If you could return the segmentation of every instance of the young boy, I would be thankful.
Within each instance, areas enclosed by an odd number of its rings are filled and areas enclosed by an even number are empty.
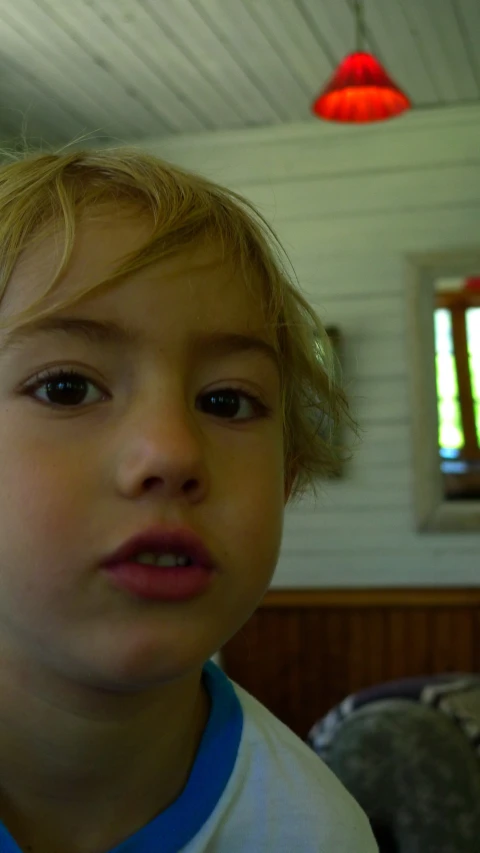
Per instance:
[[[28,155],[0,167],[0,852],[9,853],[373,853],[377,848],[364,813],[313,751],[209,660],[249,619],[270,584],[279,553],[285,504],[327,471],[334,454],[318,425],[321,412],[334,424],[347,410],[335,381],[323,326],[288,277],[270,244],[268,231],[249,205],[234,194],[133,149]]]

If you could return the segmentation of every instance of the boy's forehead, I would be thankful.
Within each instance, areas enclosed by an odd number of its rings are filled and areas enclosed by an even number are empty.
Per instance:
[[[45,227],[49,230],[43,230],[32,235],[32,240],[21,253],[11,275],[2,304],[2,313],[9,314],[24,309],[41,296],[46,293],[59,267],[65,245],[65,231],[62,223],[55,222]],[[75,232],[75,240],[67,272],[52,294],[45,297],[45,309],[62,297],[72,295],[81,287],[85,285],[88,275],[95,271],[95,275],[106,275],[111,271],[113,231],[120,230],[124,243],[123,252],[131,251],[135,246],[129,246],[132,236],[136,237],[135,244],[138,243],[138,225],[146,226],[142,223],[125,228],[125,223],[117,220],[113,229],[112,224],[104,221],[84,218],[76,223]]]
[[[42,306],[47,309],[62,299],[73,296],[90,283],[98,282],[112,274],[125,256],[137,250],[151,236],[152,220],[146,216],[133,218],[130,210],[113,216],[95,215],[77,222],[74,246],[67,271],[53,291],[45,296]],[[132,274],[137,279],[154,277],[157,283],[163,278],[172,281],[181,277],[189,279],[192,283],[208,279],[211,285],[217,284],[220,289],[230,280],[238,291],[249,292],[252,312],[258,316],[260,281],[255,288],[255,271],[251,272],[250,288],[241,287],[241,277],[236,270],[228,253],[217,239],[211,238],[180,247],[176,252]],[[38,238],[22,252],[14,269],[2,301],[1,310],[4,317],[24,310],[47,292],[57,270],[64,250],[64,231],[58,226],[55,232]]]

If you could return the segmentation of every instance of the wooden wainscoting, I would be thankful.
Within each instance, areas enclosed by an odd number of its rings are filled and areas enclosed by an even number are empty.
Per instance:
[[[304,739],[314,722],[350,693],[377,683],[403,677],[451,672],[480,672],[480,588],[430,590],[417,589],[385,590],[273,590],[267,593],[258,609],[246,624],[222,649],[222,664],[226,673]]]

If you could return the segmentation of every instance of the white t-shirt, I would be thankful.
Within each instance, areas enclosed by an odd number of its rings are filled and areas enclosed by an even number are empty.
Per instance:
[[[379,853],[366,815],[336,777],[309,747],[260,703],[233,681],[211,660],[204,665],[203,678],[211,699],[211,712],[188,781],[182,793],[171,806],[109,853]],[[0,853],[20,853],[19,848],[0,822]]]

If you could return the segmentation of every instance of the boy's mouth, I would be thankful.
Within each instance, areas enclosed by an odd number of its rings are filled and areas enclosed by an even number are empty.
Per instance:
[[[151,526],[144,531],[133,536],[105,559],[102,564],[106,567],[111,567],[118,563],[133,562],[141,564],[165,566],[182,565],[196,565],[209,570],[216,569],[213,558],[199,537],[188,528]]]
[[[106,559],[103,564],[113,584],[138,598],[153,599],[164,601],[181,601],[196,598],[210,588],[215,574],[215,565],[213,559],[199,538],[190,530],[183,528],[168,528],[152,527],[130,539]]]

